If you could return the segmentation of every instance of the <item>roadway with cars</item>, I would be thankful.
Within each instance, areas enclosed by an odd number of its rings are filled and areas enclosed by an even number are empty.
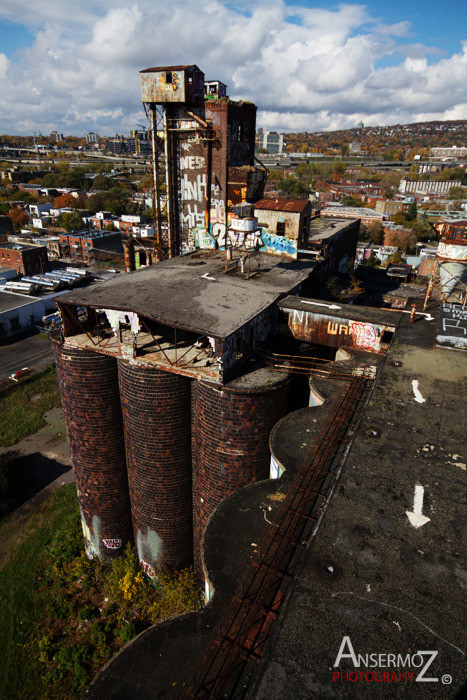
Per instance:
[[[8,339],[1,342],[0,347],[0,379],[3,379],[18,371],[27,367],[36,371],[44,369],[53,363],[53,357],[52,346],[45,334],[38,334],[25,337]]]

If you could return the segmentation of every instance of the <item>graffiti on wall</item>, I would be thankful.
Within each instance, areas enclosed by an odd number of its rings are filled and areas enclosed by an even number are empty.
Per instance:
[[[278,255],[286,255],[296,259],[298,252],[298,242],[287,237],[269,233],[267,229],[261,228],[257,231],[253,232],[240,232],[228,230],[225,224],[216,222],[211,225],[209,232],[205,227],[196,227],[192,232],[192,244],[198,248],[207,249],[224,249],[227,245],[237,249],[246,250],[256,250]]]
[[[347,323],[340,323],[329,321],[327,329],[329,335],[335,335],[342,334],[347,335],[353,339],[353,345],[357,348],[378,352],[381,350],[380,340],[374,325],[367,323],[351,321]]]
[[[443,303],[438,325],[437,343],[448,346],[459,348],[467,348],[467,309],[460,304],[454,303]]]
[[[206,211],[207,177],[206,170],[206,159],[203,153],[203,146],[197,142],[188,141],[181,144],[183,154],[180,157],[180,187],[179,194],[181,207],[180,218],[180,224],[182,232],[182,240],[188,240],[190,229],[205,225]]]
[[[392,334],[395,327],[358,321],[342,318],[331,317],[325,314],[312,313],[301,309],[287,309],[289,319],[288,324],[295,338],[336,348],[345,347],[351,347],[371,352],[381,352],[381,338],[386,331]]]
[[[119,538],[112,538],[110,539],[103,539],[102,541],[105,547],[112,550],[119,549],[122,545],[122,540]]]
[[[351,334],[353,335],[355,347],[376,352],[379,352],[381,348],[380,341],[377,335],[376,329],[374,325],[368,323],[356,322],[351,321],[349,325]]]
[[[237,363],[243,359],[245,355],[249,355],[251,351],[256,345],[265,341],[272,331],[275,326],[275,321],[274,310],[269,309],[264,312],[253,319],[248,323],[224,340],[220,353],[220,348],[216,347],[216,353],[222,355],[222,367],[223,371],[230,370]]]

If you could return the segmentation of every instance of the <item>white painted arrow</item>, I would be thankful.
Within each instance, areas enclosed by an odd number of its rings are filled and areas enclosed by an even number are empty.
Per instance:
[[[202,278],[213,281],[216,281],[216,278],[209,276],[208,273],[204,273],[206,274],[202,275]]]
[[[430,321],[434,320],[434,318],[431,314],[424,312],[415,312],[415,315],[420,315],[424,316],[426,321]],[[410,310],[403,310],[400,312],[410,314],[413,312]]]
[[[418,380],[413,380],[412,382],[412,386],[414,394],[414,400],[419,403],[424,403],[426,400],[422,395],[419,389],[419,384]]]
[[[311,301],[301,300],[301,303],[309,304],[313,305],[326,307],[332,310],[341,310],[342,307],[337,305],[322,303]]]
[[[424,488],[420,483],[415,485],[414,501],[413,512],[407,511],[405,512],[408,517],[410,522],[415,528],[419,528],[430,521],[430,518],[422,515],[424,492]]]

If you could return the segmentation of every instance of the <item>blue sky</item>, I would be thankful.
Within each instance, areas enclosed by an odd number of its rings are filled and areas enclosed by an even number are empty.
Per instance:
[[[142,119],[138,71],[150,65],[195,62],[207,73],[228,83],[230,97],[249,99],[258,105],[258,124],[281,130],[319,130],[352,127],[361,120],[366,124],[404,123],[429,119],[467,119],[467,47],[465,2],[440,3],[433,0],[373,0],[369,2],[328,3],[305,0],[240,0],[236,3],[223,0],[141,0],[80,0],[79,4],[61,0],[1,0],[0,5],[0,133],[27,133],[57,129],[66,133],[80,134],[91,130],[108,135],[133,128]]]

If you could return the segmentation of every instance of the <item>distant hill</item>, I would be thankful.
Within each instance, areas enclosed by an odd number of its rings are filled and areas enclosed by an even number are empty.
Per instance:
[[[286,135],[286,147],[289,152],[303,151],[336,152],[345,155],[349,152],[350,143],[359,144],[363,154],[372,156],[398,160],[412,156],[418,153],[423,156],[429,155],[429,149],[434,146],[467,146],[467,120],[441,121],[420,122],[402,125],[358,127],[339,131],[290,133]]]

